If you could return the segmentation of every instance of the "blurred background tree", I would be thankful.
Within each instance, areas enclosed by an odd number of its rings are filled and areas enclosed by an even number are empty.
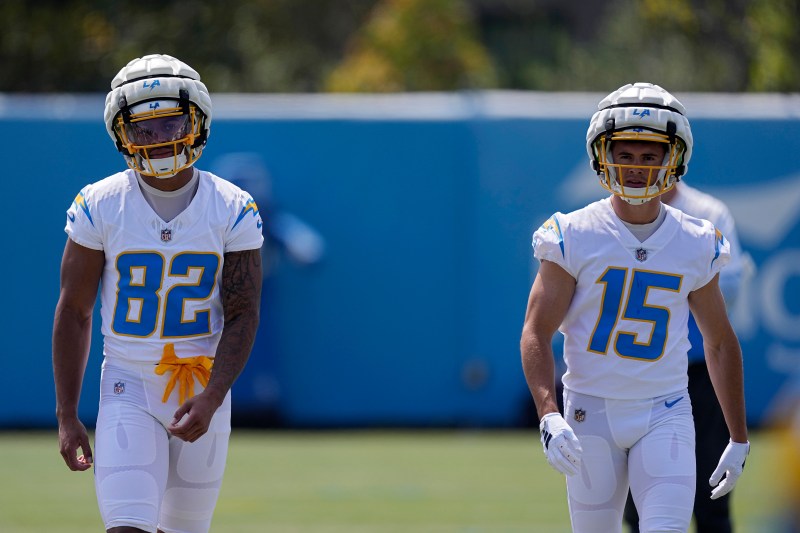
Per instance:
[[[557,0],[228,0],[219,3],[200,0],[139,0],[135,3],[112,0],[4,0],[0,5],[0,56],[3,72],[0,83],[1,92],[106,92],[110,79],[128,60],[152,52],[168,53],[180,57],[197,69],[214,92],[434,91],[485,88],[532,90],[604,91],[628,81],[650,80],[680,91],[796,91],[800,84],[800,66],[796,50],[800,49],[800,0],[611,0],[604,2],[567,2]]]
[[[443,91],[474,88],[497,87],[498,82],[491,59],[483,45],[479,42],[470,11],[465,3],[459,0],[383,0],[375,8],[372,15],[363,28],[359,29],[344,59],[328,78],[327,89],[334,92],[385,92],[409,90],[424,90]]]

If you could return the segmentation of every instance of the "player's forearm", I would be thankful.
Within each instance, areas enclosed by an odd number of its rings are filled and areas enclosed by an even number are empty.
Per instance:
[[[521,343],[522,364],[525,377],[540,418],[549,413],[558,411],[555,384],[555,367],[552,349],[550,342],[545,342],[533,333],[523,332]]]
[[[733,343],[726,343],[717,347],[705,346],[707,364],[710,376],[728,428],[731,438],[735,442],[747,442],[746,414],[743,387],[743,371],[741,350],[737,342]]]
[[[54,322],[52,343],[53,349],[52,357],[56,397],[56,415],[59,420],[65,417],[76,417],[83,379],[88,358],[91,337],[92,317],[91,313],[85,316],[58,305]]]
[[[206,391],[216,397],[220,404],[245,366],[253,346],[259,318],[259,311],[257,306],[248,312],[242,314],[231,320],[226,320],[224,328],[216,352],[213,366]]]
[[[225,321],[206,392],[212,395],[221,403],[245,365],[251,352],[258,327],[262,281],[261,257],[260,250],[255,249],[226,254],[221,289]]]

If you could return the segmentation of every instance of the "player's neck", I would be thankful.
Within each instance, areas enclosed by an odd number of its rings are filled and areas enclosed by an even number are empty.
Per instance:
[[[145,183],[149,186],[162,191],[175,191],[185,186],[192,179],[194,172],[194,166],[189,166],[170,178],[158,178],[141,174],[139,175]]]
[[[660,212],[661,206],[661,200],[657,197],[640,205],[632,205],[615,195],[611,197],[612,207],[615,213],[621,220],[630,224],[647,224],[655,221]]]

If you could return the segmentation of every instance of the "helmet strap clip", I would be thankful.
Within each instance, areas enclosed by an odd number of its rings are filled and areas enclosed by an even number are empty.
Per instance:
[[[613,118],[608,118],[605,122],[605,134],[606,142],[611,142],[613,134],[616,128],[615,122],[615,118],[611,117]]]
[[[666,131],[669,141],[669,145],[675,145],[677,140],[677,127],[676,123],[672,121],[668,121],[666,125]]]

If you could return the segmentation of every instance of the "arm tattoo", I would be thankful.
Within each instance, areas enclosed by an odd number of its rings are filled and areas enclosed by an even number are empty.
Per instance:
[[[255,249],[238,252],[225,253],[221,285],[220,289],[224,314],[224,326],[217,349],[208,387],[217,390],[223,397],[245,366],[252,348],[259,322],[259,313],[262,278],[262,270],[260,250]]]

